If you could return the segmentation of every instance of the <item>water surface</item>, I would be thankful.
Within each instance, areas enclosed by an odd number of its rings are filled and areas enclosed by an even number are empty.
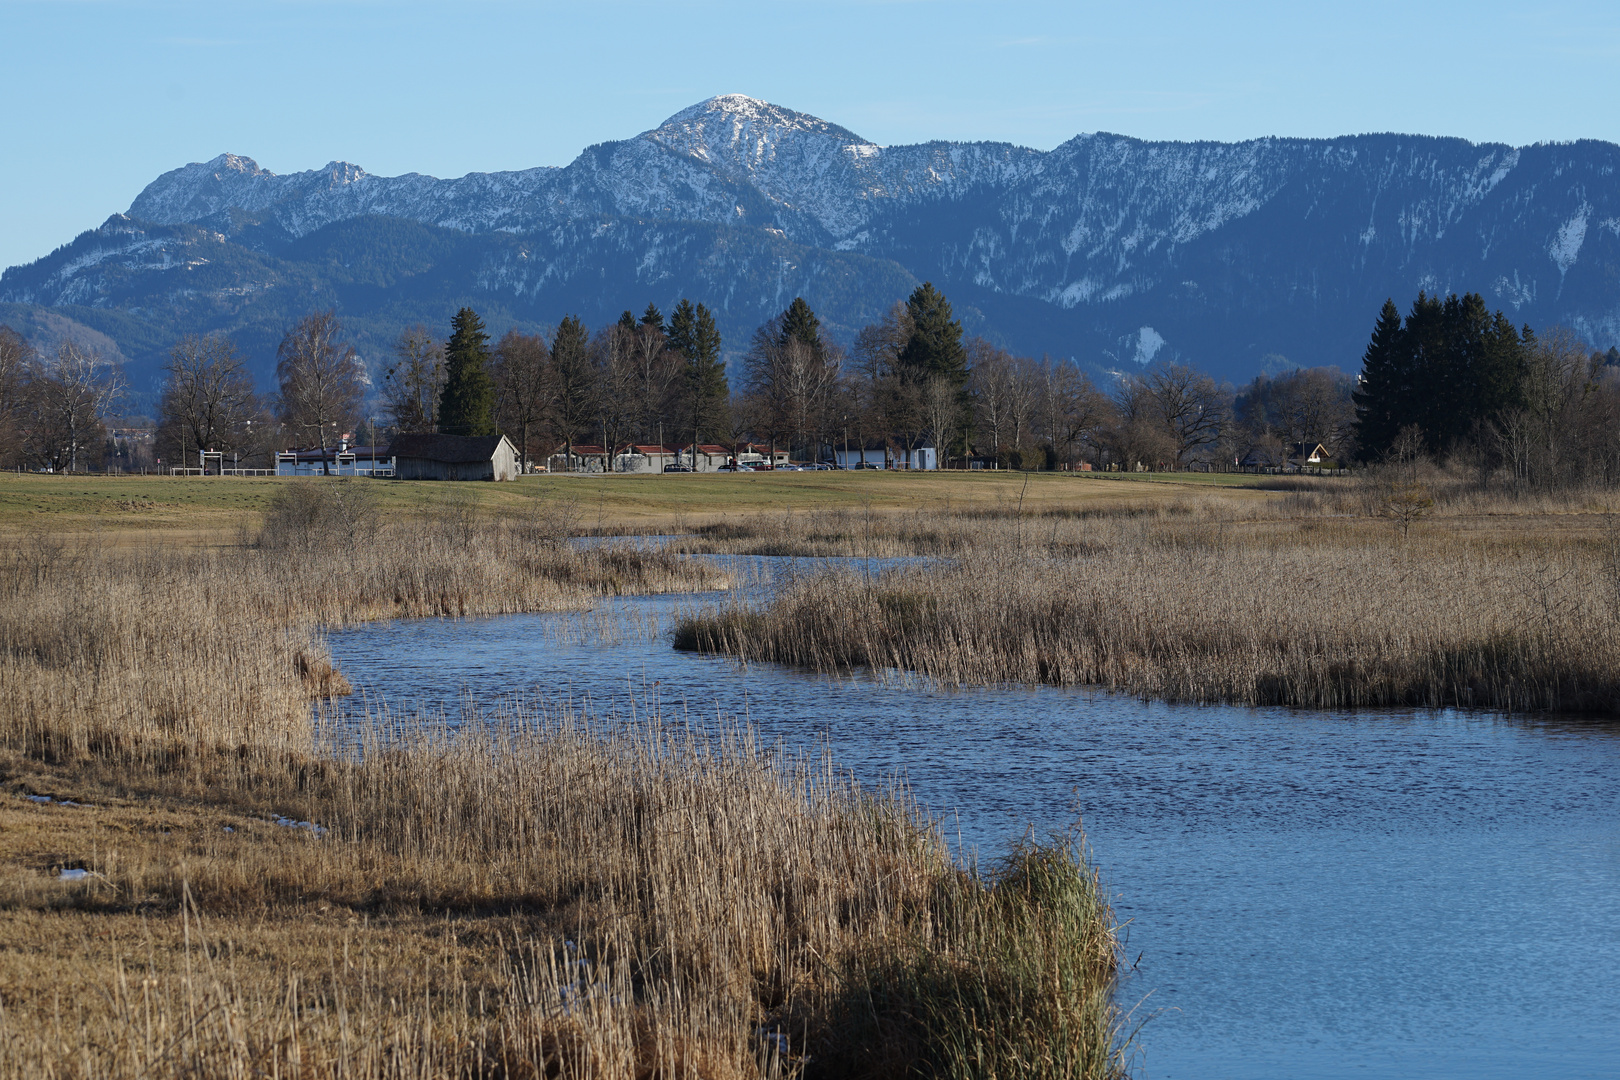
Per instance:
[[[675,610],[711,598],[651,597],[618,601],[592,617],[532,615],[466,620],[413,620],[349,628],[330,637],[335,662],[358,687],[396,707],[442,708],[453,718],[462,699],[491,705],[517,694],[565,696],[603,708],[650,695],[699,724],[739,715],[795,750],[829,745],[839,763],[873,784],[899,771],[929,809],[950,813],[964,843],[990,858],[1026,829],[1064,830],[1080,815],[1120,919],[1131,971],[1121,995],[1140,1021],[1138,1075],[1155,1078],[1426,1077],[1620,1077],[1620,728],[1606,723],[1558,722],[1446,711],[1349,712],[1162,705],[1081,690],[992,688],[947,691],[867,674],[842,679],[673,651],[657,630]],[[804,565],[783,560],[737,560],[732,565],[769,576]]]

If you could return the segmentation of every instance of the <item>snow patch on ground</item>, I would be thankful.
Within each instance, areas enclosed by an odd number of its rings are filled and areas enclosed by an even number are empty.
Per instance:
[[[1491,287],[1496,296],[1516,310],[1535,299],[1535,287],[1534,282],[1525,283],[1520,281],[1518,272],[1516,270],[1510,280],[1506,275],[1498,277]]]
[[[1165,343],[1165,339],[1155,330],[1149,326],[1144,326],[1139,329],[1133,360],[1138,364],[1144,366],[1152,362]]]
[[[59,799],[46,795],[25,794],[23,797],[29,801],[41,804],[51,804],[77,808],[86,808],[91,805],[67,799]]]
[[[1549,248],[1549,255],[1558,267],[1562,276],[1574,265],[1585,239],[1591,207],[1584,202],[1575,215],[1560,227]]]
[[[301,821],[283,816],[279,816],[271,820],[273,824],[283,827],[307,830],[318,836],[325,836],[329,830],[325,827],[308,821]]]
[[[1072,308],[1078,305],[1089,301],[1097,292],[1099,283],[1090,277],[1086,277],[1070,284],[1058,295],[1057,300],[1064,308]]]

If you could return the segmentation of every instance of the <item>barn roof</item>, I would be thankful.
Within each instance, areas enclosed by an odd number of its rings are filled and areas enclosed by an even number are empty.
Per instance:
[[[491,461],[505,436],[466,437],[440,434],[399,434],[388,448],[388,456],[400,459],[418,459],[446,463],[462,463]]]

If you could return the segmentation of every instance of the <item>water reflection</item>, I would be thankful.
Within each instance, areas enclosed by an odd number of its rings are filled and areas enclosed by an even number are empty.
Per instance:
[[[928,808],[955,813],[963,841],[992,856],[1023,829],[1062,830],[1081,815],[1122,920],[1132,972],[1123,996],[1153,1018],[1139,1039],[1148,1077],[1614,1076],[1620,1065],[1620,745],[1614,725],[1446,712],[1342,713],[1167,705],[1075,690],[994,688],[948,691],[870,673],[838,678],[673,652],[662,633],[674,611],[713,597],[623,599],[587,616],[537,615],[455,621],[421,620],[356,627],[331,636],[335,660],[355,683],[397,707],[495,703],[516,693],[565,696],[606,708],[648,695],[696,723],[736,714],[793,748],[831,747],[838,761],[870,782],[901,771]],[[820,564],[813,560],[731,560],[751,591]]]

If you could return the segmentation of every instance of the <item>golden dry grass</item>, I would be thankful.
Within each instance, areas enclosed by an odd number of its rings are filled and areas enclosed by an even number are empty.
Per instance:
[[[1091,684],[1169,700],[1334,707],[1408,705],[1612,712],[1620,707],[1620,523],[1607,509],[1604,493],[1573,492],[1517,498],[1481,494],[1454,478],[1434,475],[1416,479],[1376,477],[1358,482],[1298,481],[1295,490],[1265,504],[1236,505],[1217,496],[1194,497],[1156,507],[1081,508],[997,516],[971,510],[880,519],[849,515],[790,531],[779,518],[734,522],[709,537],[706,546],[876,556],[932,554],[947,561],[874,575],[858,565],[796,582],[761,610],[724,608],[689,619],[677,632],[680,645],[837,671],[860,664],[914,670],[945,683]],[[1404,535],[1384,511],[1392,483],[1436,491],[1439,503]]]
[[[821,761],[790,759],[754,746],[746,729],[713,742],[647,717],[597,726],[565,713],[519,709],[449,736],[381,721],[365,746],[308,756],[197,756],[159,775],[80,767],[72,776],[16,754],[6,761],[0,935],[10,960],[1,983],[0,1074],[23,1076],[685,1076],[689,1077],[957,1075],[966,1040],[984,1039],[971,1016],[998,1018],[980,1059],[1037,1062],[1002,1075],[1105,1077],[1122,1071],[1111,999],[1115,942],[1107,905],[1070,847],[1026,848],[1004,872],[980,877],[954,867],[940,835],[897,793],[874,797]],[[279,814],[320,825],[320,831],[272,824]],[[61,881],[63,867],[89,870],[81,880]]]
[[[0,1076],[593,1077],[960,1076],[966,1062],[999,1062],[998,1075],[1108,1077],[1123,1071],[1111,995],[1115,949],[1111,914],[1073,845],[1022,848],[1012,864],[981,875],[955,867],[938,832],[901,795],[864,792],[823,761],[792,760],[754,745],[747,730],[711,742],[645,715],[597,721],[529,706],[448,732],[430,722],[373,716],[358,728],[327,728],[311,719],[309,699],[343,688],[319,640],[320,627],[357,619],[578,607],[605,593],[711,588],[723,581],[709,564],[654,550],[569,548],[546,513],[491,521],[453,500],[412,519],[377,519],[349,486],[291,489],[259,538],[216,549],[100,548],[40,533],[0,565],[0,952]]]

